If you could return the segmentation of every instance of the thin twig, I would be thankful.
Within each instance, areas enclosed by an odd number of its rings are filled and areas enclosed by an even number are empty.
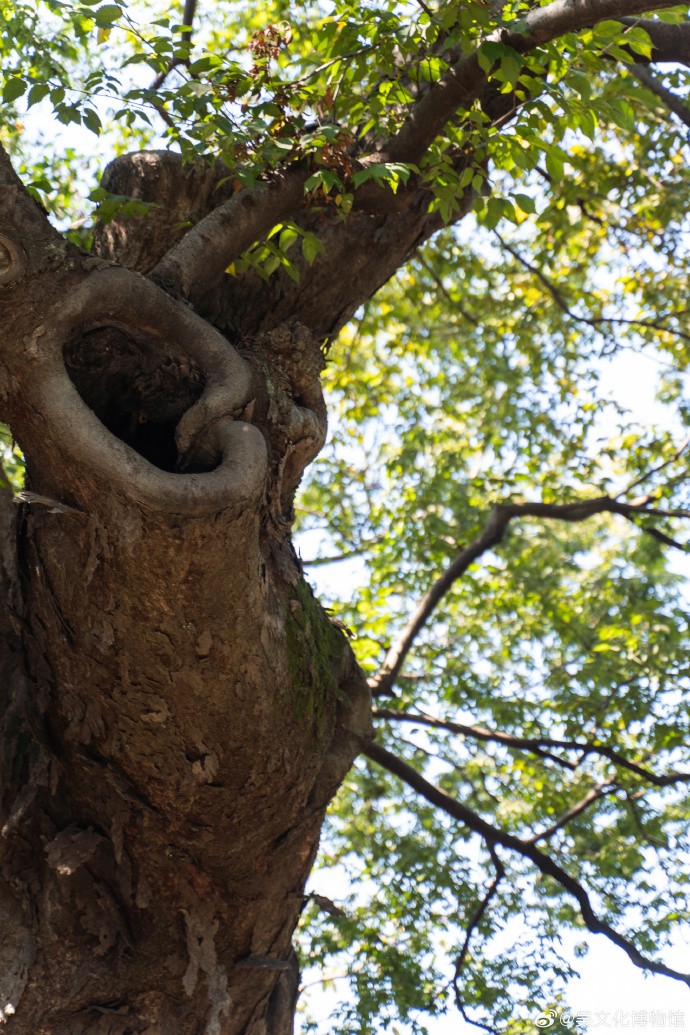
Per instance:
[[[625,487],[615,498],[618,499],[622,496],[626,495],[639,486],[680,458],[690,445],[690,436],[688,436],[681,444],[671,457],[650,468],[639,476]]]
[[[420,253],[416,257],[416,259],[435,283],[437,288],[443,295],[452,307],[454,307],[466,321],[475,327],[480,326],[480,321],[471,315],[457,300],[452,298],[439,275]]]
[[[410,713],[375,707],[371,710],[374,718],[411,723],[445,730],[477,740],[497,743],[516,750],[526,750],[540,757],[553,761],[563,767],[573,770],[578,769],[578,764],[562,758],[544,749],[542,745],[535,740],[517,737],[504,733],[490,731],[481,727],[466,725],[447,720],[438,719],[425,713]]]
[[[416,1],[425,13],[431,18],[433,18],[434,14],[432,10],[428,7],[424,0],[416,0]]]
[[[198,0],[185,0],[183,16],[183,23],[184,28],[181,37],[181,42],[186,45],[191,43],[193,24],[196,12],[197,4]],[[151,85],[149,90],[156,91],[161,87],[170,73],[176,68],[182,65],[186,66],[189,62],[188,57],[172,59],[166,70],[158,74]]]
[[[605,782],[594,786],[574,805],[564,813],[552,824],[529,839],[527,843],[534,844],[540,841],[549,840],[553,835],[586,810],[597,801],[604,797],[619,790],[616,782]]]
[[[500,883],[507,873],[493,845],[490,841],[487,846],[495,871],[495,877],[473,914],[466,929],[464,942],[459,954],[455,961],[455,969],[453,979],[456,1005],[465,1022],[493,1033],[497,1032],[496,1028],[473,1019],[468,1016],[462,998],[459,982],[466,960],[472,935],[481,922],[498,890]]]
[[[551,296],[559,309],[569,318],[576,322],[596,329],[603,325],[613,325],[638,327],[655,330],[674,335],[684,340],[690,341],[690,335],[679,330],[670,328],[655,321],[634,319],[621,317],[590,317],[580,316],[571,309],[560,290],[546,275],[539,267],[530,262],[505,240],[498,231],[494,229],[493,234],[503,248],[514,257],[516,261],[539,280]]]

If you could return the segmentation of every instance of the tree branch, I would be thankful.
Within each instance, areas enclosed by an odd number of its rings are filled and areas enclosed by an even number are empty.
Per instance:
[[[375,707],[371,710],[374,718],[403,722],[407,722],[432,728],[444,729],[450,732],[485,742],[494,742],[516,750],[525,750],[538,756],[553,761],[563,767],[574,770],[578,767],[578,763],[571,762],[544,749],[542,742],[529,738],[522,738],[499,732],[493,732],[484,728],[457,723],[453,721],[439,719],[425,713],[399,712],[395,710]]]
[[[497,1029],[474,1020],[467,1015],[462,998],[459,982],[468,954],[470,941],[473,933],[479,926],[491,902],[497,893],[500,883],[504,879],[506,872],[493,844],[489,842],[487,846],[495,871],[495,877],[473,914],[467,927],[464,941],[460,952],[455,961],[455,970],[453,978],[456,1005],[465,1022],[495,1034]]]
[[[670,457],[651,467],[644,471],[624,488],[616,497],[618,499],[627,494],[673,463],[677,461],[690,446],[690,436],[688,436],[673,453]]]
[[[630,66],[630,72],[640,83],[646,87],[674,114],[683,122],[686,127],[690,128],[690,110],[683,100],[666,87],[652,74],[646,66],[640,63],[636,63]]]
[[[648,504],[654,499],[646,496],[639,502],[627,504],[606,495],[591,500],[564,504],[550,504],[534,502],[498,504],[493,509],[483,531],[473,542],[463,549],[427,592],[399,636],[390,648],[378,674],[370,680],[372,694],[380,696],[390,694],[404,662],[415,640],[430,618],[439,603],[452,586],[482,554],[501,543],[511,519],[519,516],[558,520],[568,522],[579,522],[595,515],[605,513],[619,514],[632,521],[636,515],[655,516]],[[643,527],[642,530],[675,546],[679,545],[654,529]],[[678,510],[656,515],[660,517],[689,517],[689,512]]]
[[[581,814],[597,801],[611,793],[615,792],[620,788],[613,782],[604,782],[594,786],[574,805],[564,813],[551,825],[533,836],[527,843],[534,844],[542,840],[548,840],[559,830],[565,827],[572,820]]]
[[[181,35],[181,43],[191,44],[193,24],[196,12],[197,4],[197,0],[185,0],[183,19],[182,23],[185,27]],[[176,58],[171,61],[166,70],[158,74],[149,88],[153,91],[160,89],[169,74],[178,66],[188,64],[188,58]]]
[[[404,761],[376,743],[370,743],[362,750],[366,756],[395,775],[430,803],[478,834],[489,844],[502,846],[531,861],[542,874],[551,878],[576,900],[586,928],[593,934],[601,934],[624,951],[633,964],[641,969],[673,978],[690,987],[690,974],[680,972],[647,957],[629,940],[596,915],[585,888],[553,859],[534,845],[492,825],[447,793],[429,782]]]
[[[0,145],[0,227],[3,231],[0,235],[0,287],[5,288],[26,275],[37,273],[50,266],[55,266],[64,255],[68,246],[58,231],[50,224],[45,211],[29,193],[14,170],[8,152]],[[6,343],[1,342],[0,351],[4,348]]]
[[[486,85],[486,73],[481,69],[476,51],[470,55],[461,57],[443,76],[424,93],[396,134],[383,145],[384,160],[403,162],[416,162],[459,109],[468,109],[479,96]],[[540,45],[565,34],[589,28],[604,20],[617,20],[647,28],[647,22],[640,23],[629,16],[649,12],[650,0],[556,0],[551,4],[530,11],[521,22],[524,27],[521,32],[508,32],[502,28],[491,34],[487,41],[504,43],[520,53],[526,53]],[[652,5],[657,10],[678,6],[675,0],[663,0]],[[659,47],[659,54],[666,53],[671,44],[664,33],[663,39],[667,49]],[[659,56],[654,60],[682,60],[682,58]],[[678,26],[668,26],[672,31],[677,32]],[[652,26],[662,24],[652,21]]]
[[[527,751],[553,761],[566,768],[576,770],[584,759],[593,754],[607,759],[616,766],[633,773],[645,781],[657,787],[690,782],[690,773],[676,771],[659,775],[631,761],[612,748],[595,742],[538,737],[532,738],[520,737],[475,726],[465,725],[437,718],[424,713],[399,712],[390,709],[374,708],[372,712],[374,718],[406,722],[442,729],[481,741],[500,743],[509,748]],[[582,756],[576,764],[545,750],[548,748],[559,748],[578,752]]]
[[[670,328],[655,321],[633,319],[621,317],[588,317],[580,316],[571,309],[561,291],[546,275],[541,269],[526,259],[502,237],[498,230],[492,232],[500,244],[523,268],[536,277],[549,293],[560,310],[569,318],[578,323],[597,328],[607,325],[618,325],[640,327],[663,332],[674,335],[684,340],[690,341],[690,335],[679,330]]]
[[[277,175],[268,183],[241,190],[202,219],[175,245],[168,251],[148,275],[171,293],[194,300],[206,293],[218,280],[231,262],[277,223],[297,212],[304,203],[304,186],[309,172],[303,167],[293,167],[284,173]]]

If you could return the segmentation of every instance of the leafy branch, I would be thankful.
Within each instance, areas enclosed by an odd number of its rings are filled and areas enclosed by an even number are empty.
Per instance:
[[[486,73],[480,64],[480,47],[472,53],[458,59],[438,81],[417,102],[398,131],[384,146],[382,151],[387,156],[380,159],[407,162],[418,161],[436,137],[460,109],[468,109],[480,96],[486,84]],[[522,54],[563,35],[589,28],[604,20],[617,20],[635,26],[642,24],[656,46],[655,22],[640,22],[632,16],[649,11],[649,0],[591,0],[587,3],[574,4],[565,0],[554,0],[554,2],[530,11],[517,23],[521,30],[510,32],[500,27],[481,43],[499,44]],[[652,50],[653,60],[684,60],[685,34],[680,32],[681,40],[675,39],[680,57],[667,56],[673,53],[673,42],[664,35],[663,40],[664,48],[656,53]],[[657,10],[677,6],[674,0],[663,0],[652,5]]]
[[[428,622],[439,603],[457,580],[486,552],[501,543],[512,520],[517,517],[528,517],[569,522],[579,522],[599,514],[609,513],[622,516],[650,535],[666,544],[681,550],[685,547],[650,525],[638,526],[636,519],[641,516],[653,519],[666,518],[690,518],[690,510],[653,510],[649,508],[655,497],[648,495],[629,503],[607,496],[564,504],[550,504],[541,502],[503,503],[494,507],[481,534],[460,552],[455,559],[430,587],[398,637],[390,647],[379,671],[370,681],[371,692],[376,696],[390,695],[407,656],[419,634]]]

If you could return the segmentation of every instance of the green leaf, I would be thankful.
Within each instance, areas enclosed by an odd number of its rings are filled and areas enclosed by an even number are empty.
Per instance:
[[[117,4],[105,4],[92,13],[97,25],[101,28],[110,28],[122,17],[123,13],[122,8]]]
[[[520,210],[528,214],[533,214],[536,210],[534,199],[528,195],[517,193],[512,196],[513,200]]]
[[[92,132],[96,135],[100,134],[102,130],[102,124],[100,118],[95,110],[87,107],[82,113],[82,120],[84,125]]]
[[[5,81],[2,94],[2,98],[5,103],[12,103],[24,94],[27,89],[27,82],[23,79],[19,77],[13,77]]]
[[[307,263],[311,265],[317,256],[325,251],[325,247],[322,241],[313,233],[306,232],[302,239],[302,253]]]

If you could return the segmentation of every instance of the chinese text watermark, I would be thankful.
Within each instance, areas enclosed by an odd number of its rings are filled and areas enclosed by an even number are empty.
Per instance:
[[[589,1031],[599,1028],[630,1029],[651,1029],[683,1030],[686,1026],[686,1015],[684,1011],[637,1010],[585,1011],[577,1011],[548,1009],[543,1011],[534,1018],[538,1030],[549,1030]]]

